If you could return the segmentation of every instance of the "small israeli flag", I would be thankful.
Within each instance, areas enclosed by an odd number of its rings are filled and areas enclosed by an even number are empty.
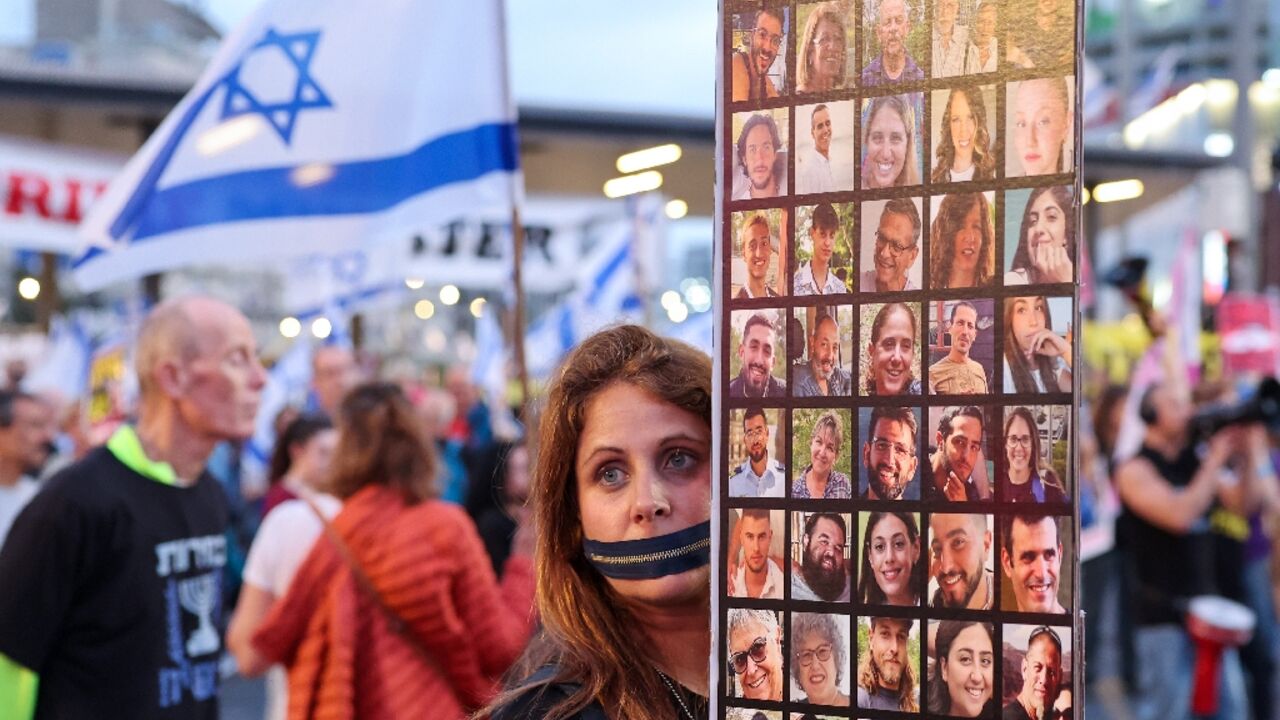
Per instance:
[[[80,227],[88,249],[75,260],[74,278],[87,291],[120,280],[194,263],[237,261],[351,249],[474,213],[502,211],[521,199],[515,112],[508,86],[502,1],[484,0],[473,3],[383,0],[267,0],[225,40],[202,77],[117,177]]]

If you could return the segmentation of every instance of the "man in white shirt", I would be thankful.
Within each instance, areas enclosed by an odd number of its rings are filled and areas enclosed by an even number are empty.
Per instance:
[[[834,190],[829,157],[833,128],[828,107],[824,104],[819,104],[814,109],[811,116],[811,132],[814,146],[813,150],[800,155],[798,159],[796,183],[798,192],[803,194],[832,192]]]
[[[36,493],[39,486],[33,478],[48,457],[52,434],[52,414],[49,408],[36,397],[19,391],[0,391],[0,547],[4,540],[14,519]]]
[[[968,46],[968,29],[957,24],[959,0],[940,0],[937,7],[932,39],[932,48],[933,76],[940,78],[957,76],[965,73],[965,59]]]
[[[769,434],[766,415],[759,406],[750,406],[744,410],[743,427],[747,457],[732,471],[729,483],[729,493],[731,497],[783,497],[785,485],[785,467],[777,460],[770,457],[768,448]]]

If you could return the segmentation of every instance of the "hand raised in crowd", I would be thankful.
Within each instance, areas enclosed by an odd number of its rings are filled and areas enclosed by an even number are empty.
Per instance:
[[[1207,446],[1207,450],[1204,460],[1204,465],[1227,466],[1245,449],[1245,428],[1238,425],[1230,425],[1219,430],[1210,437]]]
[[[1057,245],[1045,243],[1031,247],[1031,262],[1038,274],[1041,282],[1049,283],[1056,282],[1071,282],[1073,278],[1073,263],[1065,245]]]

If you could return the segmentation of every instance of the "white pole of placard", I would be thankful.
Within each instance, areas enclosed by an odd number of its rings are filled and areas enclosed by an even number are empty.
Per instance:
[[[995,2],[991,0],[829,0],[825,2],[722,1],[718,29],[715,409],[718,471],[714,496],[712,718],[789,720],[802,716],[902,717],[893,713],[993,718],[1020,702],[1031,716],[1076,717],[1083,681],[1076,429],[1080,394],[1076,376],[1079,260],[1081,6],[1076,2]],[[960,644],[978,654],[981,681],[951,688],[934,661]],[[1023,690],[1024,679],[1000,672],[1028,658],[1061,671],[1043,697]],[[1048,560],[1029,568],[1006,559],[1033,552]]]

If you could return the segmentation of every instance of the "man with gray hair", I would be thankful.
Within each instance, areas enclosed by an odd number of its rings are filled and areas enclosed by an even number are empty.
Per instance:
[[[252,433],[265,377],[248,319],[231,306],[208,297],[187,297],[163,302],[146,317],[137,340],[136,361],[141,400],[136,425],[123,425],[106,443],[54,476],[18,517],[0,556],[0,575],[11,592],[0,593],[0,698],[6,702],[6,717],[115,717],[213,720],[218,715],[216,694],[222,645],[219,627],[228,512],[221,488],[204,466],[217,443],[245,439]]]

